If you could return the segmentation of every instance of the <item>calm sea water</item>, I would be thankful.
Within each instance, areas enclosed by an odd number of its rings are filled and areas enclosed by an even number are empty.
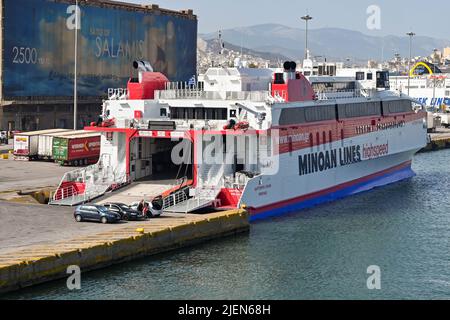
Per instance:
[[[418,175],[413,179],[282,218],[254,224],[250,234],[216,241],[192,248],[141,260],[82,275],[82,290],[74,292],[68,291],[63,280],[21,291],[2,298],[25,299],[450,299],[450,150],[417,155],[414,162],[414,168]],[[367,289],[367,267],[375,264],[381,268],[381,290],[372,291]]]

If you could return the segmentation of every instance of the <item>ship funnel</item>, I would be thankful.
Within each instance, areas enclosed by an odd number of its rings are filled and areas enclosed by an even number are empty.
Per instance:
[[[152,66],[151,65],[148,61],[134,61],[133,63],[133,67],[138,70],[144,72],[152,72],[154,71]]]
[[[284,81],[286,82],[289,80],[295,79],[296,77],[296,72],[297,64],[293,61],[287,61],[283,64],[284,70]]]
[[[287,72],[295,72],[296,70],[297,64],[293,61],[286,61],[283,66],[286,73]]]

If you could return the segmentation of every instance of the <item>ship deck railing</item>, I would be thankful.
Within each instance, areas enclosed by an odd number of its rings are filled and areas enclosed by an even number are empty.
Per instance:
[[[193,100],[214,100],[237,101],[250,101],[261,102],[270,101],[274,99],[280,102],[285,101],[287,96],[287,91],[281,90],[275,91],[275,97],[271,95],[270,91],[205,91],[201,88],[194,86],[181,86],[177,83],[168,83],[165,90],[159,90],[155,91],[155,99],[160,100],[174,100],[178,99]],[[376,96],[377,89],[355,89],[353,90],[342,90],[322,91],[316,92],[316,99],[320,101],[323,100],[346,99],[353,98],[368,98]],[[127,100],[128,96],[128,92],[127,89],[119,88],[108,90],[108,100]]]
[[[168,100],[182,99],[191,100],[215,100],[238,101],[249,101],[262,102],[266,101],[271,98],[270,91],[205,91],[200,89],[194,88],[187,88],[183,89],[168,89],[160,91],[155,91],[155,99]]]
[[[339,99],[362,98],[370,98],[375,96],[377,91],[377,89],[356,89],[352,90],[340,90],[324,91],[318,92],[316,93],[317,99],[318,100],[332,100]]]

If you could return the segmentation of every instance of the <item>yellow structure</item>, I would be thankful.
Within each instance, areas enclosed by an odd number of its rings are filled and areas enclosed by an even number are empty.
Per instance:
[[[416,76],[414,72],[419,66],[423,66],[424,67],[428,70],[429,74],[429,75],[433,75],[433,71],[426,63],[422,62],[419,62],[414,65],[414,66],[410,71],[410,76],[412,77]]]

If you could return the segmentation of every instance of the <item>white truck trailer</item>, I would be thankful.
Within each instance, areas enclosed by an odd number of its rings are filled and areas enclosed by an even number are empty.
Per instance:
[[[60,133],[68,131],[67,129],[48,129],[50,130],[34,131],[32,132],[18,133],[14,135],[14,154],[15,160],[24,160],[28,161],[37,159],[38,155],[39,139],[41,135],[56,133]]]

